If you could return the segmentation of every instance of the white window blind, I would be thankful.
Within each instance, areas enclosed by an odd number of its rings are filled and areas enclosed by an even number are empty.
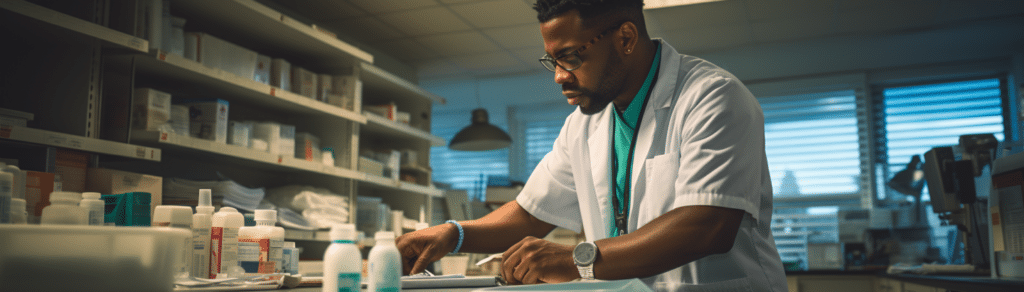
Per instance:
[[[559,133],[564,122],[564,119],[533,121],[526,122],[525,137],[525,143],[527,170],[533,171],[544,156],[552,150],[553,144]]]
[[[997,78],[986,79],[939,83],[911,86],[883,88],[882,93],[884,98],[886,139],[885,144],[887,149],[889,177],[906,167],[913,155],[922,155],[933,147],[958,145],[960,135],[970,134],[991,133],[1000,141],[1004,140],[1004,124],[1002,101],[1003,92],[1001,80]],[[927,187],[924,191],[927,200]]]
[[[856,99],[854,90],[842,90],[795,95],[763,97],[758,98],[765,116],[765,150],[776,196],[822,195],[829,194],[849,194],[858,192],[860,169]]]

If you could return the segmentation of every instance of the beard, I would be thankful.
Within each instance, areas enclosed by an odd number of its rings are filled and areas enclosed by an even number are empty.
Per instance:
[[[580,110],[583,114],[590,115],[600,112],[619,95],[625,82],[625,72],[622,59],[618,55],[610,54],[606,66],[597,82],[598,86],[594,89],[579,87],[578,85],[568,84],[563,85],[563,91],[575,91],[580,93],[579,97],[582,99],[579,105]]]

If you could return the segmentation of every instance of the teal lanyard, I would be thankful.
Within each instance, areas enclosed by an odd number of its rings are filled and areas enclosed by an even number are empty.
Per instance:
[[[636,125],[633,127],[632,136],[628,150],[625,168],[625,174],[620,199],[619,192],[618,175],[620,171],[616,144],[615,140],[618,135],[614,126],[611,140],[613,149],[612,158],[612,166],[615,171],[615,175],[612,180],[612,196],[614,225],[610,237],[626,234],[627,230],[630,190],[630,178],[632,163],[641,122],[649,100],[652,90],[652,85],[656,82],[658,75],[658,68],[660,65],[660,44],[659,42],[653,63],[646,80],[640,92],[638,92],[637,97],[643,96],[643,100],[636,118]],[[617,111],[614,113],[616,116],[613,125],[620,124],[625,127],[629,127],[622,114]],[[625,112],[629,112],[635,110],[636,102],[635,98],[627,107]]]

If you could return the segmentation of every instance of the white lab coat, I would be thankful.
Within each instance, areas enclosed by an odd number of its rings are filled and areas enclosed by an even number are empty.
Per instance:
[[[643,280],[656,291],[787,291],[785,274],[771,234],[772,190],[764,149],[764,132],[763,113],[755,98],[736,77],[707,61],[678,53],[663,40],[659,75],[641,122],[632,165],[628,228],[630,232],[671,210],[682,206],[707,205],[739,209],[746,212],[730,252],[706,257],[689,264]],[[613,221],[611,197],[611,126],[614,110],[611,104],[601,112],[591,115],[582,114],[578,109],[567,118],[551,152],[546,155],[529,178],[516,201],[526,210],[539,219],[557,226],[576,231],[584,230],[588,241],[606,238]]]

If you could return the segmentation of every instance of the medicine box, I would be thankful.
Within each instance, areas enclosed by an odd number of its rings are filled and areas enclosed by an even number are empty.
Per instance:
[[[14,126],[27,127],[28,121],[32,121],[34,118],[34,114],[26,112],[19,111],[2,108],[0,108],[0,124]]]
[[[353,98],[357,93],[362,91],[361,86],[361,81],[355,75],[338,75],[336,76],[332,76],[332,84],[331,88],[332,92],[327,97],[326,103],[342,108],[350,110],[354,110],[357,108],[356,104],[358,101]]]
[[[185,34],[185,57],[196,61],[208,67],[220,69],[247,79],[253,79],[259,54],[255,52],[205,33],[197,32],[191,32]]]
[[[38,223],[43,208],[49,205],[49,199],[50,193],[54,191],[54,181],[55,177],[54,173],[31,171],[25,171],[26,175],[26,188],[25,197],[29,223]]]
[[[286,155],[295,153],[296,145],[296,129],[294,125],[281,124],[280,131],[280,141],[279,139],[280,147],[280,155]]]
[[[326,74],[319,74],[317,77],[317,90],[315,96],[316,100],[326,102],[329,96],[333,91],[333,76]]]
[[[291,91],[291,67],[290,63],[283,59],[274,59],[271,61],[270,74],[270,85],[274,86],[286,91]]]
[[[365,111],[376,114],[385,118],[393,121],[397,120],[397,111],[396,106],[393,102],[388,104],[378,105],[374,105],[366,106]]]
[[[171,130],[174,134],[185,136],[189,136],[189,129],[190,127],[189,122],[190,118],[189,113],[189,107],[182,105],[172,105],[170,110],[171,114],[170,119],[168,122],[170,124]]]
[[[231,121],[230,120],[228,130],[228,144],[248,148],[250,148],[250,140],[252,133],[253,129],[253,125],[251,122]]]
[[[272,61],[271,57],[264,55],[258,55],[256,62],[255,70],[253,76],[253,80],[259,82],[263,84],[270,84],[271,70],[271,65]]]
[[[100,168],[88,168],[85,189],[86,191],[97,192],[104,194],[119,194],[137,192],[143,192],[148,193],[152,196],[149,201],[152,206],[151,211],[158,205],[162,204],[163,190],[163,178],[159,176],[150,175],[110,169]]]
[[[188,106],[190,118],[189,125],[189,132],[190,136],[201,139],[212,140],[219,143],[226,144],[227,140],[228,117],[229,105],[227,101],[219,99],[194,99],[192,100],[184,100],[176,104]]]
[[[317,75],[313,72],[300,67],[294,66],[292,68],[291,80],[292,82],[292,91],[297,94],[311,98],[316,98],[317,80]]]
[[[159,130],[161,126],[168,124],[171,116],[171,95],[167,93],[150,88],[139,88],[135,90],[132,101],[133,105],[132,111],[133,113],[132,124],[134,129],[150,131],[155,131]]]
[[[322,152],[320,148],[320,139],[312,134],[306,133],[297,133],[295,137],[295,156],[296,158],[308,161],[318,161],[322,160]]]

